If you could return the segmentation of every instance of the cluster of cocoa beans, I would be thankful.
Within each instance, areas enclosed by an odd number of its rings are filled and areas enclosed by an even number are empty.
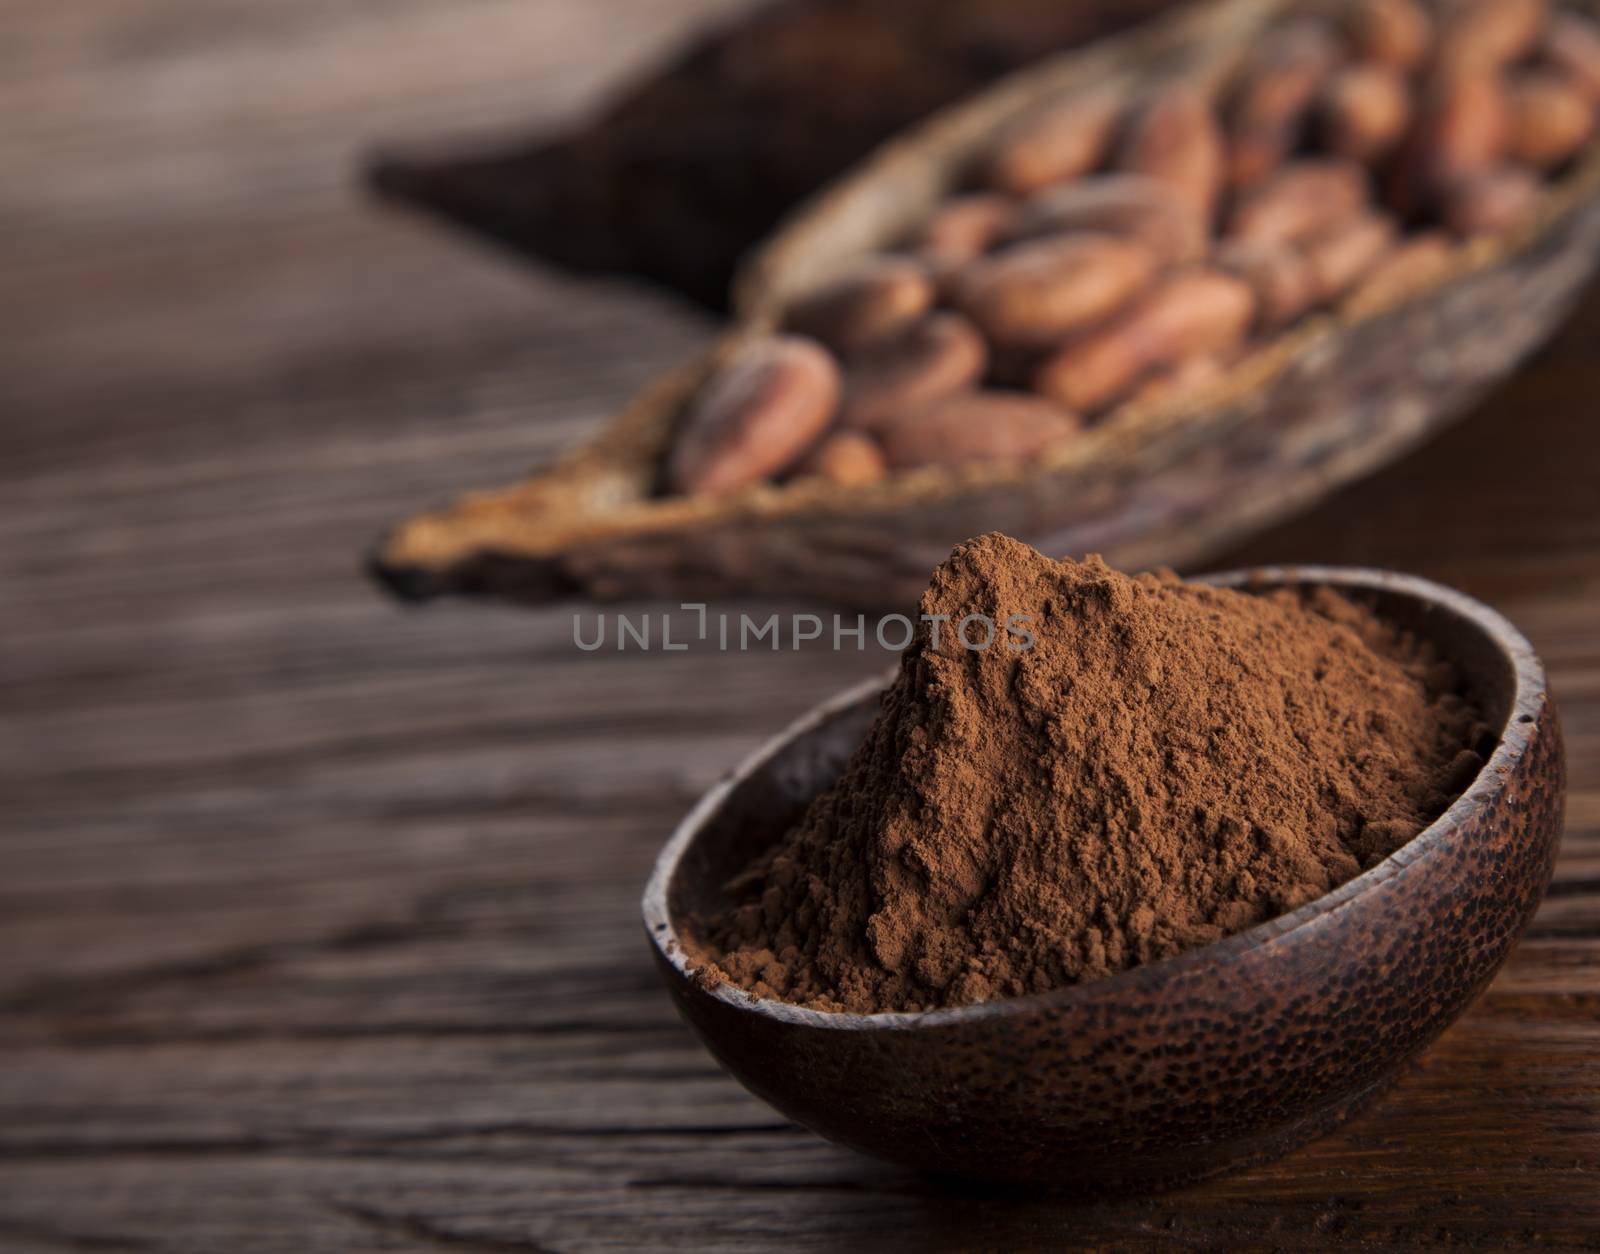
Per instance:
[[[943,203],[897,251],[875,255],[789,306],[780,333],[747,342],[691,399],[667,463],[672,489],[693,494],[727,495],[757,482],[816,475],[841,484],[866,484],[902,468],[1025,459],[1130,400],[1192,386],[1307,314],[1353,294],[1405,291],[1446,266],[1460,240],[1513,229],[1533,212],[1544,181],[1568,167],[1590,141],[1600,103],[1600,26],[1538,0],[1355,0],[1336,17],[1291,16],[1265,34],[1217,89],[1175,80],[1130,101],[1084,94],[1039,108],[1002,131],[960,193]]]

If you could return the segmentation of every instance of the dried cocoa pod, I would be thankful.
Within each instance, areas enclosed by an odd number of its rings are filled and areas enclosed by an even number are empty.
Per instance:
[[[1152,91],[1133,108],[1121,137],[1115,164],[1121,171],[1146,175],[1169,185],[1209,224],[1212,220],[1222,185],[1225,160],[1225,144],[1222,130],[1208,98],[1191,83],[1179,82]]]
[[[1094,169],[1105,155],[1121,108],[1116,95],[1104,91],[1052,103],[1024,116],[1002,130],[978,180],[991,189],[1017,196],[1025,196],[1057,183],[1073,179]]]
[[[1573,157],[1591,137],[1595,124],[1595,104],[1567,74],[1547,70],[1535,70],[1519,76],[1511,82],[1508,94],[1510,119],[1507,153],[1514,160],[1545,171],[1559,167]]]
[[[1287,165],[1256,188],[1242,195],[1229,217],[1227,234],[1236,238],[1265,242],[1296,242],[1326,230],[1355,214],[1369,201],[1369,178],[1365,167],[1356,162],[1339,159],[1307,159]]]
[[[1249,284],[1216,269],[1182,270],[1168,277],[1112,324],[1066,347],[1043,363],[1035,377],[1035,388],[1043,395],[1081,412],[1101,410],[1125,396],[1146,369],[1172,364],[1191,356],[1220,352],[1238,345],[1251,328],[1256,302]]]
[[[848,362],[839,422],[847,428],[874,431],[900,413],[923,407],[943,396],[975,386],[988,366],[988,349],[981,335],[967,318],[954,312],[938,312],[922,320],[900,337]]]
[[[1436,205],[1447,190],[1490,169],[1503,157],[1510,135],[1510,110],[1503,78],[1497,71],[1483,72],[1469,70],[1436,75],[1423,92],[1417,119],[1394,167],[1391,198],[1402,214],[1411,215]]]
[[[1543,57],[1550,66],[1567,75],[1596,103],[1600,105],[1600,25],[1587,16],[1565,12],[1554,15],[1548,28],[1542,48]]]
[[[1433,44],[1433,22],[1427,10],[1415,0],[1357,0],[1348,13],[1345,24],[1346,32],[1357,58],[1407,72],[1417,69],[1426,61]]]
[[[1088,176],[1061,187],[1049,189],[1021,203],[1007,233],[1008,240],[1017,241],[1071,232],[1088,231],[1132,237],[1147,245],[1156,256],[1158,265],[1165,266],[1197,260],[1204,255],[1209,242],[1206,225],[1191,204],[1175,193],[1169,185],[1143,175],[1112,173]]]
[[[1394,247],[1398,236],[1397,224],[1389,214],[1366,212],[1305,243],[1302,248],[1314,279],[1317,303],[1331,302],[1355,287],[1365,275],[1372,271]]]
[[[1443,216],[1446,224],[1455,234],[1464,238],[1505,233],[1520,226],[1530,218],[1537,208],[1542,191],[1542,185],[1537,175],[1523,167],[1507,165],[1484,171],[1461,181],[1449,189],[1445,196]]]
[[[1299,141],[1312,106],[1345,54],[1332,28],[1317,18],[1305,18],[1271,31],[1240,73],[1227,107],[1228,179],[1235,188],[1251,185],[1275,170]]]
[[[1382,259],[1329,316],[1305,319],[1263,353],[1244,341],[1222,358],[1228,374],[1178,419],[1119,408],[1105,433],[1066,441],[1028,463],[979,475],[924,470],[855,504],[847,493],[765,488],[728,499],[683,499],[668,492],[673,438],[697,403],[707,361],[686,362],[632,400],[598,437],[545,472],[401,521],[374,548],[370,566],[387,587],[408,598],[486,591],[532,601],[563,597],[809,595],[875,608],[911,604],[925,583],[925,555],[994,526],[1065,552],[1102,548],[1132,564],[1195,563],[1202,552],[1236,542],[1260,528],[1260,501],[1301,507],[1447,424],[1470,397],[1526,359],[1572,308],[1595,269],[1600,202],[1588,154],[1579,172],[1544,200],[1528,226],[1481,248],[1427,236]],[[895,142],[785,226],[752,260],[741,280],[740,315],[747,327],[765,328],[808,283],[866,249],[904,247],[907,225],[936,210],[1002,118],[1042,90],[1085,91],[1110,81],[1137,92],[1162,89],[1180,63],[1196,82],[1220,82],[1280,9],[1279,0],[1192,6],[1126,41],[1008,83]],[[1159,386],[1187,373],[1180,358],[1143,367],[1132,387]],[[961,455],[946,431],[936,424],[912,432],[946,462]],[[991,453],[998,440],[982,415],[959,430]],[[993,380],[1019,350],[991,344]],[[827,428],[774,475],[781,476],[837,428]],[[709,360],[720,363],[739,339],[715,347]],[[1064,428],[1061,415],[1051,414],[1048,439]],[[1094,340],[1102,328],[1088,325],[1076,334]],[[1063,351],[1065,340],[1032,353]]]
[[[870,437],[858,431],[838,431],[827,436],[799,463],[794,472],[795,477],[818,477],[843,486],[862,486],[885,478],[889,467],[880,446]]]
[[[1078,416],[1040,397],[1024,393],[982,390],[954,394],[919,410],[904,413],[883,429],[882,438],[888,463],[896,470],[928,465],[954,466],[967,464],[1026,460],[1049,444],[1071,435],[1082,427]]]
[[[1412,105],[1410,84],[1403,71],[1381,63],[1360,63],[1337,72],[1326,85],[1319,106],[1321,135],[1328,150],[1337,156],[1370,163],[1384,158],[1403,141],[1411,121]]]
[[[952,198],[937,209],[921,226],[912,241],[912,248],[941,267],[960,266],[979,257],[1001,240],[1016,211],[1016,202],[1009,197],[994,193],[971,193]]]
[[[1218,267],[1246,282],[1252,289],[1256,302],[1256,330],[1263,334],[1271,334],[1291,324],[1316,304],[1319,296],[1318,281],[1305,255],[1299,248],[1287,243],[1229,239],[1220,245],[1215,258]]]
[[[994,345],[1004,347],[1045,347],[1105,319],[1123,306],[1148,284],[1158,268],[1154,254],[1141,242],[1101,233],[1081,232],[1016,244],[975,262],[956,279],[953,302],[974,321]]]
[[[1460,69],[1495,70],[1522,59],[1538,45],[1544,33],[1549,15],[1549,0],[1452,0],[1444,7],[1436,52],[1436,64],[1450,71]]]
[[[926,265],[912,258],[885,254],[864,258],[845,273],[794,301],[785,312],[783,329],[815,339],[840,353],[849,353],[894,336],[926,313],[935,300],[935,285]]]
[[[800,336],[784,335],[752,341],[706,383],[692,402],[674,441],[667,472],[673,490],[694,495],[725,496],[783,471],[815,441],[832,421],[840,393],[840,371],[833,357],[820,344]]]
[[[1454,260],[1455,248],[1442,232],[1432,231],[1410,236],[1376,264],[1361,281],[1351,300],[1362,307],[1375,308],[1419,290],[1440,275]]]

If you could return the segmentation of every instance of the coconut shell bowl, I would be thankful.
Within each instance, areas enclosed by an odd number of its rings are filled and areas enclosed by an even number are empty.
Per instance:
[[[1435,642],[1494,731],[1483,769],[1438,819],[1390,857],[1319,900],[1224,940],[1162,961],[1045,994],[923,1013],[846,1014],[815,1011],[695,982],[684,945],[696,918],[716,909],[723,884],[791,826],[815,794],[833,784],[876,711],[881,678],[846,692],[800,719],[703,798],[665,845],[643,898],[643,917],[659,969],[683,1017],[726,1070],[783,1114],[838,1143],[896,1163],[963,1177],[1047,1182],[1083,1189],[1171,1186],[1276,1156],[1340,1124],[1376,1095],[1484,990],[1533,914],[1550,879],[1563,817],[1564,768],[1561,733],[1540,663],[1524,638],[1496,612],[1458,593],[1417,578],[1371,570],[1292,566],[1212,576],[1214,584],[1255,587],[1327,584],[1368,600],[1380,614]]]

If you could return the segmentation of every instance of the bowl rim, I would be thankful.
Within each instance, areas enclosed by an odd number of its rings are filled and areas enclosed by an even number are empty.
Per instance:
[[[737,1011],[797,1026],[831,1030],[874,1031],[942,1027],[1025,1013],[1063,1010],[1113,989],[1160,986],[1193,969],[1263,947],[1329,917],[1428,856],[1465,820],[1502,792],[1516,762],[1524,756],[1542,725],[1541,712],[1548,703],[1545,670],[1528,640],[1502,614],[1477,599],[1423,577],[1375,568],[1283,563],[1189,576],[1188,582],[1247,589],[1318,585],[1407,596],[1470,622],[1492,642],[1510,664],[1514,685],[1503,725],[1497,729],[1494,747],[1472,780],[1444,812],[1393,853],[1330,892],[1290,911],[1227,937],[1160,960],[1046,992],[924,1011],[842,1012],[817,1010],[754,995],[727,981],[698,990]],[[685,852],[731,794],[771,759],[848,708],[884,690],[898,670],[898,663],[887,671],[853,685],[814,706],[750,754],[701,797],[673,831],[657,857],[641,901],[644,928],[658,956],[685,985],[695,981],[668,904],[670,881]]]

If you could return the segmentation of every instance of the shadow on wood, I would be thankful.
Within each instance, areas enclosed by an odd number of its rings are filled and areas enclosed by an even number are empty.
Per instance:
[[[905,126],[1030,61],[1124,28],[1172,4],[1172,0],[1088,0],[1068,5],[1049,0],[785,0],[694,40],[660,70],[620,94],[597,118],[572,133],[482,153],[384,154],[369,167],[370,184],[386,197],[428,209],[464,228],[556,266],[584,273],[627,273],[657,281],[710,308],[724,310],[734,266],[792,207]]]

